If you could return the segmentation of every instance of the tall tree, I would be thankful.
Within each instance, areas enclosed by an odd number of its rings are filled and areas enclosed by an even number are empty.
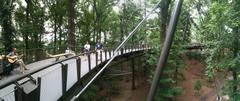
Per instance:
[[[161,37],[160,43],[163,44],[165,40],[166,34],[167,24],[169,16],[168,18],[169,14],[167,13],[169,12],[169,8],[171,0],[162,0],[160,4],[160,12],[159,16],[160,20],[160,39]]]
[[[95,23],[96,37],[96,41],[100,41],[101,43],[102,39],[102,35],[100,34],[104,33],[102,34],[107,34],[103,32],[104,28],[105,25],[103,25],[105,21],[106,21],[109,14],[112,10],[112,6],[115,5],[117,0],[93,0],[93,7],[95,14]]]
[[[24,34],[23,32],[24,36],[25,46],[26,50],[30,49],[29,48],[29,39],[30,31],[28,30],[30,30],[27,26],[31,25],[30,24],[30,14],[31,10],[32,2],[31,0],[25,0],[26,4],[27,4],[26,11],[26,20],[25,24],[26,22],[25,27],[26,25],[25,29],[26,27]],[[28,51],[26,51],[26,54],[29,54]]]
[[[74,0],[68,0],[68,4],[67,2],[68,6],[68,45],[70,49],[75,51],[76,46],[75,31],[75,20],[74,22],[75,18],[75,7],[76,1]]]
[[[237,76],[239,75],[239,71],[238,67],[240,63],[239,61],[238,61],[240,57],[239,56],[240,51],[239,46],[240,43],[239,38],[239,25],[240,27],[239,19],[240,13],[238,9],[240,8],[239,4],[239,0],[232,0],[231,2],[227,0],[223,0],[221,1],[213,1],[209,7],[207,14],[201,19],[202,21],[200,24],[199,34],[201,34],[201,38],[206,45],[210,46],[211,47],[207,47],[206,51],[208,51],[208,55],[211,55],[206,60],[208,66],[206,72],[209,77],[213,79],[216,74],[217,74],[216,70],[220,70],[226,73],[231,73],[233,79],[227,80],[224,91],[225,92],[230,96],[230,100],[236,101],[236,100],[240,98],[239,79]]]
[[[54,54],[58,51],[59,51],[63,50],[61,49],[66,47],[62,47],[61,48],[62,43],[62,39],[63,33],[62,28],[64,24],[63,24],[65,20],[64,19],[66,15],[66,6],[67,8],[66,1],[64,0],[45,0],[43,1],[46,8],[47,6],[49,9],[49,13],[48,17],[50,22],[51,20],[51,26],[53,29],[54,37],[53,48],[54,46],[53,50]]]
[[[13,45],[13,39],[15,31],[12,21],[12,12],[14,7],[13,2],[14,4],[14,0],[1,0],[0,3],[0,24],[2,28],[2,42],[4,46],[5,50],[6,49],[11,46]]]

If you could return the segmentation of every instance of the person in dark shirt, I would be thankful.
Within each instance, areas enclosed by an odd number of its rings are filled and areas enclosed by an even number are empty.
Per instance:
[[[97,42],[96,45],[96,49],[98,50],[102,50],[103,46],[100,42]]]
[[[97,42],[96,45],[96,51],[98,54],[98,58],[100,56],[103,46],[100,42]],[[97,59],[100,60],[100,58]]]

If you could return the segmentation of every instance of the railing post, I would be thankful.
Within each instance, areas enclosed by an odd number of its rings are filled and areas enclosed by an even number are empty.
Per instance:
[[[96,57],[96,67],[98,64],[98,52],[96,50],[95,55],[96,53],[95,57],[96,55],[95,59]]]
[[[77,75],[78,81],[80,81],[81,75],[81,58],[80,57],[76,60],[77,64]]]
[[[90,52],[87,54],[88,62],[89,72],[91,69],[91,61],[90,57],[91,53]]]
[[[62,68],[61,66],[62,70],[62,99],[65,100],[66,98],[66,94],[67,88],[66,90],[67,86],[67,76],[68,68],[68,64],[62,64]]]
[[[102,50],[100,50],[100,60],[102,64]]]
[[[111,50],[113,54],[113,57],[115,55],[114,50]]]
[[[108,50],[109,54],[109,58],[111,58],[111,50]]]
[[[124,53],[126,53],[126,47],[124,47]]]
[[[37,96],[39,100],[37,101],[40,101],[41,88],[41,82],[42,82],[40,77],[37,78],[38,83],[37,81],[38,85],[37,92],[38,92]]]
[[[13,93],[15,93],[15,101],[40,101],[40,88],[41,82],[38,78],[38,84],[37,84],[35,79],[33,79],[33,77],[29,75],[29,77],[28,75],[29,80],[21,84],[20,84],[17,82],[15,82],[15,86],[16,85]],[[14,98],[10,98],[11,101]]]
[[[108,51],[104,50],[105,56],[105,62],[107,59],[107,52]]]
[[[121,55],[123,55],[123,48],[121,48]]]
[[[19,83],[15,82],[16,87],[14,88],[16,89],[15,92],[15,100],[18,101],[23,101],[24,96],[23,87],[21,87]]]

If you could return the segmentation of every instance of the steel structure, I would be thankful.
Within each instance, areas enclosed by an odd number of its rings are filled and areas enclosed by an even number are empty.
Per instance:
[[[168,28],[166,32],[166,38],[164,43],[163,48],[161,52],[160,58],[158,63],[157,66],[156,70],[150,90],[147,98],[147,101],[154,101],[154,98],[157,88],[159,82],[162,74],[163,74],[164,67],[167,61],[168,56],[171,46],[174,35],[176,29],[177,23],[180,13],[183,0],[176,0],[175,6],[172,13]]]

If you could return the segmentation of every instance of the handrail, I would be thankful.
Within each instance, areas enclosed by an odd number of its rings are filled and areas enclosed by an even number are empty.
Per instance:
[[[48,65],[44,67],[40,68],[29,73],[27,73],[12,79],[12,80],[6,82],[5,81],[2,85],[0,81],[0,89],[1,89],[11,84],[15,84],[13,83],[27,77],[28,75],[32,75],[38,72],[48,68],[49,67],[54,66],[52,65],[60,64],[65,61],[78,57],[85,54],[86,53],[82,53],[77,55],[61,60],[56,62]],[[92,53],[96,51],[95,50],[93,51],[88,52],[88,53]]]
[[[57,61],[53,63],[43,67],[30,72],[16,77],[11,79],[12,80],[7,81],[6,79],[6,82],[0,82],[0,89],[4,88],[10,85],[15,83],[15,82],[27,77],[27,76],[32,75],[38,72],[48,68],[57,64],[60,64],[65,61],[76,58],[80,58],[78,57],[81,56],[85,54],[95,53],[97,51],[95,50],[91,51],[90,51],[86,53],[81,53],[77,55],[71,57],[58,61]],[[117,54],[115,53],[114,53],[115,55]]]

